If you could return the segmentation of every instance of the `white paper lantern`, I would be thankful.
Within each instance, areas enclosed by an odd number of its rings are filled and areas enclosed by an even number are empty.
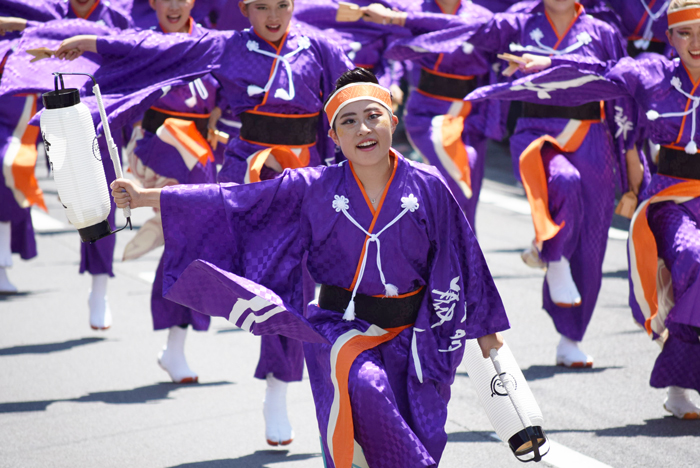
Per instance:
[[[77,89],[57,89],[54,91],[43,94],[42,98],[45,108],[41,116],[40,125],[47,154],[51,163],[59,195],[69,220],[78,230],[84,242],[93,242],[112,233],[111,228],[107,219],[111,208],[106,178],[103,167],[94,125],[89,109],[82,103]]]
[[[543,430],[543,416],[525,379],[507,344],[503,345],[498,351],[492,350],[491,359],[484,359],[477,340],[467,340],[465,347],[464,360],[470,378],[477,392],[478,397],[499,437],[508,443],[515,456],[522,461],[536,461],[549,450],[549,444]],[[495,367],[499,367],[498,373]]]

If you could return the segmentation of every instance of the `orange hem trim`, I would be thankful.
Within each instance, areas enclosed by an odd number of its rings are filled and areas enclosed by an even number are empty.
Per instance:
[[[80,16],[75,10],[71,4],[71,8],[76,17],[83,19],[88,19],[100,3],[100,0],[96,0],[96,1],[92,8],[87,12],[85,16]]]
[[[426,92],[416,88],[414,91],[419,93],[427,97],[441,100],[449,102],[452,102],[463,101],[463,99],[450,98],[448,97],[440,96],[429,93]]]
[[[577,2],[574,6],[576,13],[563,35],[559,36],[559,34],[555,26],[545,9],[545,15],[552,29],[555,33],[558,39],[557,43],[554,45],[553,49],[557,50],[561,42],[567,35],[577,20],[584,10],[582,5]]]
[[[693,85],[693,87],[690,93],[692,95],[694,95],[697,88],[700,83],[700,79],[696,84],[693,80],[692,76],[683,62],[681,60],[681,63],[688,76],[688,77]],[[682,121],[679,133],[677,139],[674,143],[674,145],[679,143],[682,138],[687,117],[687,115],[684,115]],[[688,97],[684,112],[687,112],[691,103],[691,99]]]
[[[335,428],[332,437],[333,452],[331,456],[336,467],[351,467],[354,451],[354,428],[350,398],[348,389],[350,368],[356,359],[362,352],[376,347],[394,338],[400,333],[413,325],[405,325],[407,326],[385,329],[386,333],[380,336],[357,335],[344,344],[338,354],[335,369],[330,370],[336,374],[339,397],[338,413]]]
[[[271,46],[275,51],[276,54],[279,55],[281,50],[286,42],[291,25],[291,22],[290,22],[282,38],[278,47],[264,38],[253,28],[253,32],[261,39]],[[253,108],[253,111],[257,111],[260,107],[266,104],[270,89],[265,94],[261,103]],[[273,61],[268,78],[268,82],[272,77],[272,75],[275,68],[276,63],[278,59],[276,57]]]
[[[316,145],[316,142],[308,144],[302,145],[295,145],[291,146],[287,145],[273,144],[258,142],[250,140],[243,138],[239,135],[239,139],[248,143],[254,144],[260,146],[262,146],[266,148],[270,148],[282,146],[288,146],[291,148],[308,148],[312,147]]]
[[[318,116],[320,115],[320,112],[309,114],[283,114],[267,112],[251,110],[252,111],[245,111],[244,113],[259,115],[263,115],[268,116],[286,118],[306,118]]]
[[[639,30],[640,32],[642,26],[646,21],[648,14],[646,8],[637,26],[629,39],[639,39],[642,37],[633,37],[635,36],[639,36]],[[654,5],[656,1],[657,0],[651,0],[651,2],[647,5],[650,10]]]
[[[152,106],[151,109],[163,113],[170,115],[181,117],[200,118],[207,118],[212,114],[210,113],[206,114],[188,113],[174,111],[162,109],[154,106]]]
[[[465,80],[466,81],[474,79],[476,77],[473,75],[460,75],[452,74],[441,72],[435,70],[431,70],[425,67],[422,67],[422,69],[431,74],[444,77],[461,80]]]
[[[377,208],[376,213],[367,195],[361,182],[355,172],[352,163],[348,160],[349,166],[357,184],[361,191],[370,210],[373,215],[373,219],[368,230],[370,234],[372,233],[387,194],[394,178],[398,164],[398,158],[394,153],[391,149],[391,153],[394,159],[392,173],[383,193]],[[366,248],[366,244],[369,240],[369,236],[366,236],[362,249],[360,258],[358,262],[355,274],[351,285],[350,290],[354,289],[364,257]]]

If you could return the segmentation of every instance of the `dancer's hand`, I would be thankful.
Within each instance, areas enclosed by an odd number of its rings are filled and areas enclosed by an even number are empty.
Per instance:
[[[393,10],[386,7],[379,3],[373,3],[368,6],[359,8],[363,14],[363,21],[386,25],[393,25],[404,26],[406,21],[407,13],[399,11],[395,9]]]
[[[68,38],[62,41],[59,47],[56,51],[55,56],[62,60],[74,60],[79,57],[85,52],[90,52],[97,53],[96,43],[97,37],[96,35],[79,35]]]
[[[485,359],[490,357],[490,350],[494,348],[499,349],[503,346],[504,342],[503,337],[499,332],[487,335],[477,338],[477,341],[482,351],[482,354]]]
[[[118,208],[124,208],[129,207],[133,209],[141,207],[147,207],[160,208],[160,195],[161,189],[147,189],[137,186],[132,180],[124,179],[117,179],[111,183],[112,195]]]
[[[551,67],[551,59],[548,57],[525,53],[521,58],[526,62],[519,65],[520,70],[527,74],[531,73],[535,73]]]
[[[26,28],[27,20],[22,18],[14,17],[0,17],[0,36],[4,36],[8,32],[18,31],[22,31]]]

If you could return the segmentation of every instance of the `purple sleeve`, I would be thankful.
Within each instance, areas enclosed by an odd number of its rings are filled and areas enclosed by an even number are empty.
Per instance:
[[[501,299],[475,236],[464,215],[446,185],[436,177],[435,187],[428,202],[432,213],[441,213],[433,217],[428,229],[435,249],[431,257],[430,272],[424,299],[430,314],[420,314],[415,324],[417,345],[424,377],[445,383],[451,383],[456,369],[462,359],[465,341],[508,329],[510,325]]]
[[[466,17],[427,13],[422,13],[414,18],[408,17],[407,25],[416,36],[412,38],[395,40],[386,53],[386,57],[395,60],[416,60],[427,54],[451,53],[461,48],[464,42],[470,42],[476,47],[488,52],[502,52],[507,50],[509,43],[518,39],[525,17],[522,15],[501,13],[490,16],[482,14]],[[431,27],[440,23],[444,24],[444,28],[429,31]],[[426,21],[427,26],[420,27],[421,21]]]
[[[309,171],[285,171],[281,177],[253,184],[179,185],[165,188],[161,194],[161,207],[165,241],[164,262],[165,272],[163,289],[165,294],[186,268],[196,260],[202,260],[271,289],[287,301],[301,307],[301,264],[309,231],[302,219],[301,212]]]
[[[0,3],[0,16],[6,16],[17,17],[40,22],[44,22],[56,19],[64,18],[67,11],[66,2],[58,0],[2,0]]]

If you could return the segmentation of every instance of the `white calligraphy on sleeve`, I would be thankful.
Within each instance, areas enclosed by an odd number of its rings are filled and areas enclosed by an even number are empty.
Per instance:
[[[460,288],[458,284],[460,277],[458,276],[451,281],[449,290],[446,291],[432,290],[433,298],[433,303],[435,311],[440,320],[430,327],[433,328],[443,325],[444,323],[453,319],[455,307],[459,299]]]

